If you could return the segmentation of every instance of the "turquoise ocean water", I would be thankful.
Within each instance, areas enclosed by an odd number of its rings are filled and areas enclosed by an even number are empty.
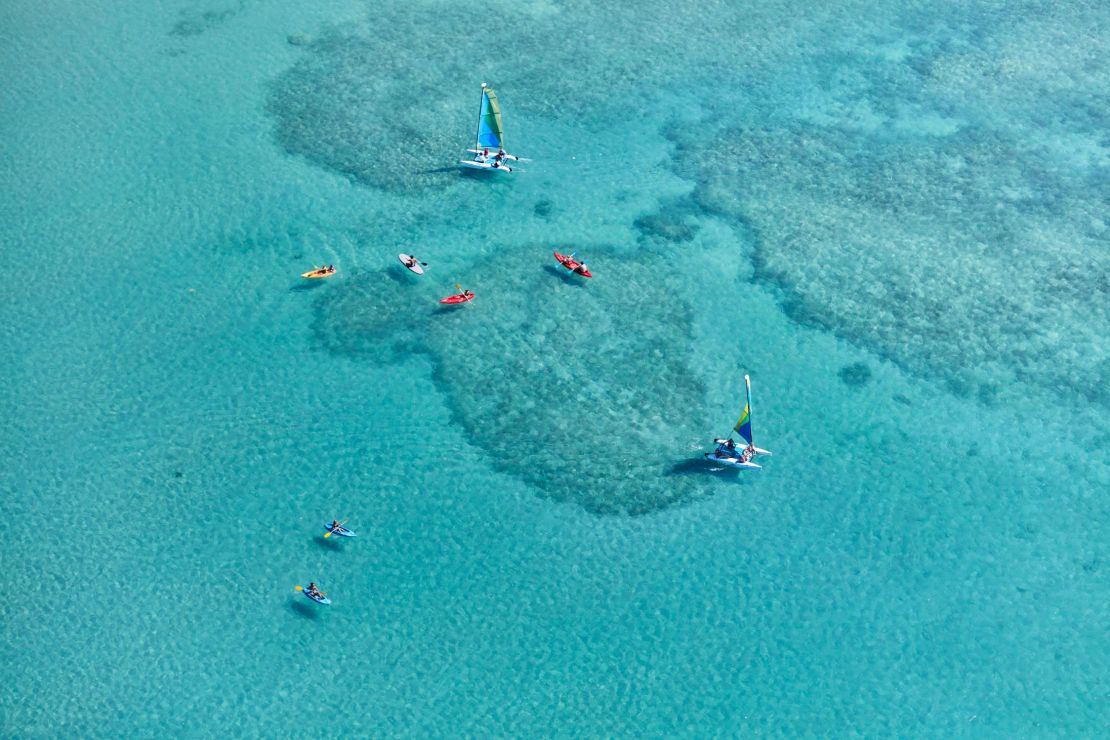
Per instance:
[[[521,2],[6,2],[0,5],[0,241],[8,276],[0,302],[0,543],[4,600],[0,610],[0,733],[5,736],[572,735],[706,735],[1093,736],[1110,724],[1110,215],[1110,9],[1098,2],[827,3]],[[510,177],[473,176],[454,167],[470,138],[482,80],[498,89],[511,150],[532,158]],[[774,451],[762,472],[741,475],[704,466],[700,452],[737,419],[744,371],[752,375],[757,443]],[[582,286],[554,265],[552,249],[584,254],[596,278]],[[450,312],[437,306],[459,281],[479,294],[475,304]],[[322,540],[322,521],[349,516],[357,541]],[[292,589],[315,579],[335,604],[316,609]],[[335,279],[303,285],[298,273],[325,261],[340,268]],[[432,264],[418,280],[395,261],[403,250]]]

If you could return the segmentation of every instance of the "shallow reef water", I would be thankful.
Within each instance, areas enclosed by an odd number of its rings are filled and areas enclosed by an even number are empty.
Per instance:
[[[672,0],[328,0],[320,4],[222,0],[59,3],[8,0],[1,51],[0,244],[51,269],[21,269],[0,297],[0,538],[7,599],[0,624],[5,690],[0,696],[0,737],[274,737],[333,729],[358,737],[702,736],[1097,737],[1110,725],[1109,507],[1110,5],[1089,0],[764,2]],[[511,177],[459,170],[484,80],[500,94],[509,149],[528,158]],[[702,456],[744,408],[743,374],[751,374],[756,443],[773,451],[762,471],[719,470]],[[586,281],[555,264],[553,249],[583,256],[596,276]],[[313,578],[335,601],[320,608],[292,588]],[[330,518],[349,518],[358,539],[322,538]],[[460,308],[439,305],[458,282],[478,297]],[[430,263],[422,278],[399,265],[399,251]],[[321,262],[339,268],[328,281],[298,277]]]
[[[1108,404],[1108,359],[1104,337],[1110,322],[1110,235],[1100,225],[1100,204],[1110,198],[1110,183],[1096,186],[1054,175],[1035,160],[1024,160],[1020,143],[999,133],[963,132],[941,139],[896,140],[885,147],[864,144],[842,131],[794,125],[776,129],[728,128],[710,143],[694,144],[678,162],[696,181],[694,200],[754,235],[756,275],[784,288],[784,305],[798,321],[825,327],[877,351],[922,376],[940,375],[955,392],[1000,382],[1047,383],[1077,400]],[[817,168],[825,174],[817,180],[810,175]]]
[[[756,277],[783,288],[783,305],[798,322],[826,328],[892,359],[920,376],[941,376],[953,392],[972,397],[1013,381],[1050,384],[1074,399],[1109,404],[1110,361],[1102,338],[1110,326],[1110,233],[1104,211],[1110,195],[1105,146],[1098,143],[1107,121],[1105,104],[1074,92],[1068,80],[1094,90],[1108,74],[1092,28],[1061,42],[1075,52],[1058,75],[1048,74],[1039,58],[1014,66],[1014,45],[1033,33],[1026,17],[954,8],[948,17],[919,4],[866,19],[852,3],[827,9],[789,28],[800,40],[831,19],[855,21],[843,39],[825,46],[758,47],[758,29],[780,21],[785,7],[718,9],[715,23],[698,28],[700,37],[714,41],[671,69],[648,63],[667,46],[648,7],[633,13],[605,4],[536,4],[496,8],[504,19],[479,36],[451,36],[451,43],[428,30],[467,25],[474,12],[450,5],[375,18],[374,33],[359,25],[332,28],[305,45],[298,61],[272,83],[269,104],[277,136],[287,150],[369,185],[400,192],[452,186],[459,174],[443,164],[442,152],[459,149],[457,132],[468,128],[475,96],[461,60],[484,58],[483,76],[511,81],[505,118],[550,116],[604,122],[661,104],[675,108],[663,132],[674,141],[673,170],[694,184],[689,204],[674,200],[634,222],[641,239],[688,243],[699,227],[682,216],[682,210],[716,214],[753,240]],[[631,31],[620,38],[594,36],[561,39],[551,31],[573,15],[586,30],[597,28],[606,12],[629,20]],[[682,69],[692,83],[718,74],[717,95],[684,105],[686,87],[666,88],[667,76]],[[1085,20],[1096,28],[1106,24],[1099,14],[1070,6],[1039,22],[1053,33]],[[755,83],[749,76],[776,61],[788,61],[793,77],[773,73]],[[1036,109],[1022,79],[1049,97]],[[691,30],[689,17],[672,14],[678,35]],[[746,66],[727,63],[728,53],[748,52]],[[492,46],[505,52],[491,58],[480,51]],[[375,141],[405,142],[383,151]],[[984,71],[983,79],[967,79],[971,68]]]
[[[691,306],[676,299],[656,257],[621,261],[621,281],[586,280],[542,259],[548,251],[543,244],[507,244],[497,248],[497,257],[468,266],[468,273],[482,275],[488,290],[476,285],[474,305],[444,306],[437,304],[424,286],[414,286],[401,267],[358,275],[316,300],[313,330],[327,351],[344,356],[389,362],[388,347],[428,353],[435,363],[435,380],[470,442],[487,453],[494,467],[516,476],[549,498],[575,503],[594,513],[646,514],[705,493],[704,477],[669,475],[704,436],[705,423],[690,411],[704,405],[705,389],[690,366]],[[586,245],[590,254],[603,261],[608,250],[604,245]],[[709,466],[698,457],[689,469],[707,473]],[[583,450],[598,451],[588,465]]]
[[[714,23],[705,24],[699,4],[654,1],[632,5],[576,1],[568,2],[449,4],[391,6],[368,10],[366,23],[333,24],[320,33],[296,35],[300,58],[271,82],[268,106],[278,139],[288,152],[367,184],[399,193],[444,186],[457,179],[453,161],[444,162],[443,152],[460,152],[458,132],[471,130],[477,104],[476,85],[480,81],[498,82],[511,152],[520,140],[519,118],[573,122],[600,128],[626,119],[631,112],[649,115],[662,99],[674,95],[696,99],[694,84],[719,74],[742,76],[733,63],[739,53],[750,56],[744,73],[769,64],[784,52],[767,44],[764,31],[780,24],[789,7],[785,2],[756,9],[717,7]],[[709,58],[674,58],[675,65],[660,65],[657,60],[673,55],[676,39],[700,37],[699,54]],[[800,37],[826,15],[845,11],[817,10],[789,32]],[[481,33],[466,32],[482,17],[497,18],[497,22],[481,24]],[[568,22],[577,32],[566,33]]]
[[[706,117],[701,128],[672,127],[676,172],[693,182],[692,200],[752,237],[755,275],[782,289],[782,304],[797,321],[831,330],[894,361],[921,377],[940,377],[959,396],[990,398],[1000,386],[1035,394],[1039,385],[1078,403],[1110,404],[1110,357],[1105,339],[1110,328],[1110,234],[1105,215],[1110,198],[1109,157],[1099,131],[1105,131],[1108,105],[1078,95],[1059,78],[1037,76],[1039,60],[1005,74],[986,64],[981,81],[953,77],[953,69],[988,46],[1007,46],[1028,33],[1028,21],[973,14],[955,28],[906,13],[907,36],[896,50],[850,49],[815,56],[789,84],[804,91],[774,111],[752,91],[753,118],[723,106]],[[1067,63],[1068,73],[1086,89],[1097,89],[1107,78],[1105,49],[1086,31],[1065,43],[1087,64]],[[1024,77],[1044,95],[1034,115],[1028,90],[1017,90]]]

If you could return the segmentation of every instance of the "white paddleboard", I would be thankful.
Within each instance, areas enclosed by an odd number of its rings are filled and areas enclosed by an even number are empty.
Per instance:
[[[418,262],[410,267],[406,262],[411,259],[411,256],[403,253],[398,255],[399,260],[401,261],[403,265],[413,272],[419,275],[425,274],[422,265]]]

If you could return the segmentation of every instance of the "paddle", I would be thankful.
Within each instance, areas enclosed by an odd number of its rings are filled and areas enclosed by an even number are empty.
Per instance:
[[[324,535],[325,540],[333,534],[335,530],[331,529]],[[343,524],[350,520],[347,518],[339,523],[338,527],[341,528]]]
[[[568,255],[565,255],[563,260],[560,261],[562,265],[573,272],[577,272],[584,264],[581,260],[577,260],[576,257],[577,252],[576,250]]]

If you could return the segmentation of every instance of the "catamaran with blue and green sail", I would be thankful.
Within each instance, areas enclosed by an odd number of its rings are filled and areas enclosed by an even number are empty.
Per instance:
[[[735,468],[759,470],[762,466],[752,461],[758,455],[772,455],[770,451],[756,447],[753,441],[751,418],[751,390],[750,377],[745,374],[746,405],[740,418],[733,429],[747,444],[741,451],[737,449],[730,434],[728,438],[713,440],[718,445],[712,453],[704,453],[705,459]]]
[[[475,169],[513,172],[511,168],[506,161],[518,161],[518,157],[505,151],[504,134],[501,109],[496,95],[493,89],[483,82],[475,145],[466,151],[474,155],[473,159],[459,161],[462,166]]]

